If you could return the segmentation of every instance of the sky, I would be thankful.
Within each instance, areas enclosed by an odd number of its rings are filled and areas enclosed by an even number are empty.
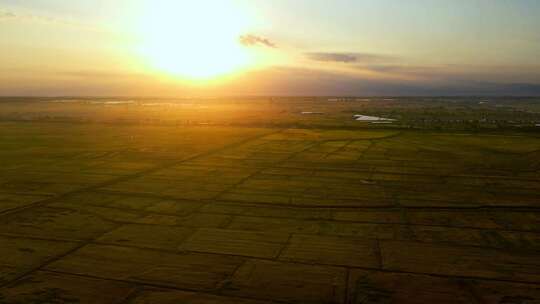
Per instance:
[[[540,95],[540,0],[311,0],[80,0],[0,0],[0,96],[140,96],[267,95]]]

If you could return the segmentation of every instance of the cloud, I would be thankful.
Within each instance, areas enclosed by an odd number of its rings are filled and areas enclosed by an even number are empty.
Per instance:
[[[72,78],[93,79],[140,79],[153,77],[150,74],[129,72],[103,71],[104,70],[81,70],[79,71],[66,71],[57,73],[58,76],[63,76]]]
[[[96,27],[84,24],[68,19],[64,19],[51,17],[42,15],[28,14],[23,14],[16,12],[4,10],[0,10],[0,20],[7,20],[11,19],[19,21],[28,22],[32,22],[44,24],[61,25],[69,26],[83,29],[92,30],[97,30]]]
[[[352,54],[342,53],[307,53],[306,56],[310,59],[316,61],[330,62],[334,62],[347,63],[356,62],[357,60],[356,56]]]
[[[10,11],[0,11],[0,19],[13,19],[29,21],[34,21],[52,23],[57,23],[60,21],[58,20],[50,17],[34,15],[30,14],[21,14]]]
[[[349,71],[365,75],[366,73],[375,74],[386,79],[402,80],[421,80],[429,82],[433,82],[438,80],[445,81],[468,75],[471,76],[471,71],[465,67],[461,66],[438,65],[434,66],[425,66],[408,63],[404,58],[382,54],[343,52],[310,52],[304,54],[309,60],[332,64],[340,64]]]
[[[17,15],[15,13],[8,11],[0,11],[0,20],[3,19],[12,19],[17,18]]]
[[[258,36],[250,34],[246,34],[248,35],[243,35],[239,37],[239,40],[241,44],[248,47],[255,46],[264,46],[272,48],[277,48],[276,44],[269,40],[265,38]]]
[[[378,54],[360,53],[351,53],[329,52],[309,52],[304,54],[308,59],[316,61],[326,62],[349,63],[359,63],[363,64],[368,63],[375,63],[388,62],[395,61],[395,58],[391,56]]]

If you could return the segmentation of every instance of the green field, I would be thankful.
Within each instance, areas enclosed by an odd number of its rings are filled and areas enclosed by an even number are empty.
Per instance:
[[[139,101],[120,104],[101,99],[55,102],[51,99],[4,100],[0,105],[0,303],[328,303],[476,303],[525,304],[540,303],[540,136],[534,125],[540,121],[536,100],[495,100],[490,107],[470,100],[394,101],[355,100],[332,103],[325,99],[293,98],[249,100]],[[353,114],[377,115],[397,119],[392,125],[375,125],[351,120]],[[319,115],[301,115],[302,111],[323,112]]]

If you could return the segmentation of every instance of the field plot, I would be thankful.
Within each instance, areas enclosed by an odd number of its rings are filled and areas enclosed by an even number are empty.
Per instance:
[[[116,125],[87,123],[3,122],[0,129],[0,303],[478,303],[540,303],[540,139],[534,133],[468,134],[461,132],[435,132],[400,129],[324,129],[191,126]]]

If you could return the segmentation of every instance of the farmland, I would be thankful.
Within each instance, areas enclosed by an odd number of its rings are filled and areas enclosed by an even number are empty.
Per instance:
[[[538,303],[540,299],[540,127],[540,110],[537,99],[383,99],[271,98],[198,100],[4,98],[0,106],[0,303],[373,303]],[[381,125],[353,120],[355,114],[390,118],[396,122]]]

